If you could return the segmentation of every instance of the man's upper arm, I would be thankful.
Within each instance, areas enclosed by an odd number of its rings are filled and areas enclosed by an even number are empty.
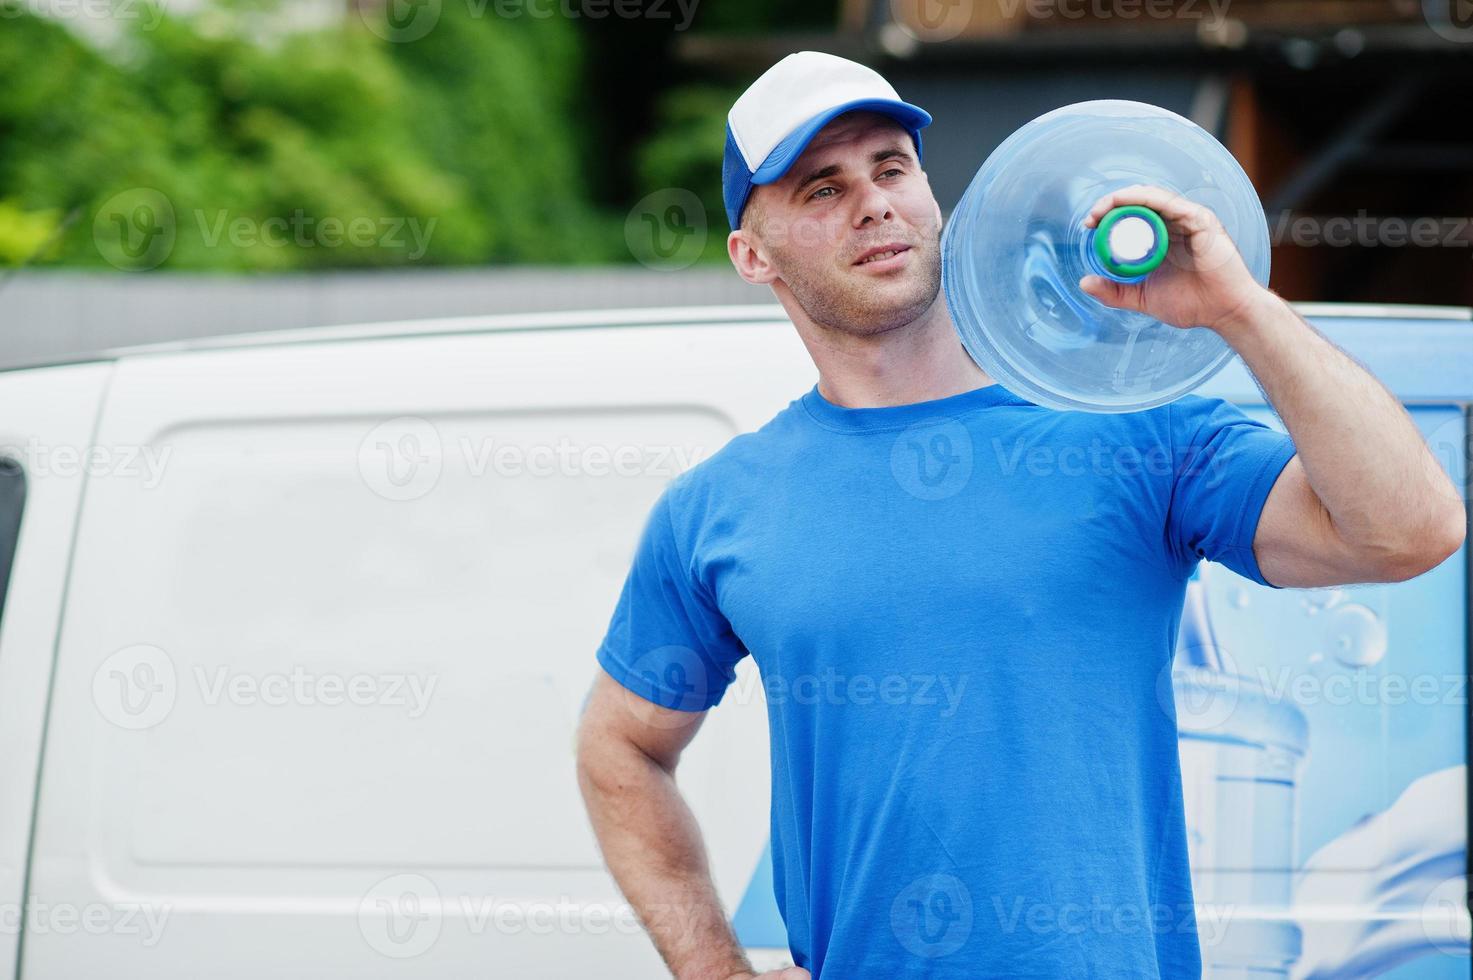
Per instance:
[[[1175,465],[1165,531],[1170,549],[1182,568],[1189,568],[1202,558],[1218,562],[1247,578],[1273,588],[1286,585],[1260,566],[1256,535],[1269,498],[1296,454],[1291,437],[1245,415],[1241,409],[1221,399],[1189,395],[1167,405]]]
[[[691,558],[693,530],[673,512],[672,498],[678,487],[672,483],[649,512],[635,554],[596,658],[601,668],[591,697],[619,708],[618,716],[601,710],[597,719],[610,725],[632,719],[632,727],[621,724],[615,729],[648,746],[652,755],[676,756],[684,744],[660,734],[685,732],[688,740],[700,722],[689,723],[719,702],[735,675],[735,666],[747,652],[716,603],[711,588],[697,578]]]
[[[668,772],[673,772],[681,754],[703,724],[707,711],[683,711],[658,705],[634,693],[615,680],[605,670],[598,670],[584,706],[579,724],[579,755],[585,759],[596,756],[598,748],[613,745],[633,745]]]
[[[1266,500],[1253,542],[1253,548],[1264,577],[1278,586],[1305,588],[1385,580],[1383,573],[1363,555],[1347,545],[1337,531],[1329,513],[1311,486],[1301,461],[1297,454],[1285,467]]]

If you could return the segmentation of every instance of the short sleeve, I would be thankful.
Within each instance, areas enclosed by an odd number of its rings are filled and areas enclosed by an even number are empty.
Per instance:
[[[596,653],[599,664],[621,685],[642,697],[664,707],[686,711],[702,711],[719,703],[728,685],[734,680],[736,665],[747,652],[705,587],[694,577],[685,556],[690,554],[690,542],[680,540],[671,511],[671,490],[668,486],[649,514],[605,637]]]
[[[1262,576],[1252,547],[1263,506],[1282,469],[1296,453],[1291,437],[1245,415],[1239,408],[1221,399],[1188,395],[1167,405],[1173,451],[1172,486],[1167,523],[1168,544],[1186,567],[1203,558],[1221,563],[1241,575],[1261,585],[1278,588]]]

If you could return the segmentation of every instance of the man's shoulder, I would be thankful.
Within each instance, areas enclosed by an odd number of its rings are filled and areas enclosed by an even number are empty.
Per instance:
[[[776,470],[789,466],[803,435],[800,399],[795,399],[757,429],[738,433],[703,459],[695,452],[696,461],[673,478],[667,486],[667,495],[672,499],[672,507],[679,505],[689,506],[702,503],[719,496],[742,496],[770,483]]]

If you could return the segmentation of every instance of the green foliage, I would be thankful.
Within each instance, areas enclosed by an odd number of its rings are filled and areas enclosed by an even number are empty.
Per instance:
[[[41,260],[134,268],[261,270],[432,263],[595,261],[621,257],[616,220],[595,210],[580,178],[577,82],[580,53],[576,32],[562,19],[497,18],[491,8],[447,3],[434,29],[418,40],[388,43],[355,16],[335,28],[260,41],[228,22],[229,6],[202,18],[140,17],[119,46],[104,55],[55,24],[23,14],[12,0],[0,0],[0,77],[0,194],[15,203],[0,213],[0,261],[21,261],[26,245],[46,238],[68,212],[82,213]]]
[[[59,226],[61,215],[51,211],[29,212],[23,210],[13,202],[0,200],[0,265],[15,266],[40,256]]]
[[[413,140],[438,166],[460,178],[467,210],[498,219],[478,222],[486,240],[479,246],[491,260],[545,262],[609,259],[616,223],[594,215],[580,164],[579,144],[585,130],[580,119],[580,54],[577,36],[566,21],[525,16],[500,21],[492,31],[471,17],[469,5],[446,3],[440,26],[418,42],[395,46],[394,54],[409,83]],[[494,20],[495,4],[487,4],[485,19]]]
[[[690,190],[700,200],[706,213],[707,235],[702,261],[727,262],[726,238],[729,230],[722,197],[721,170],[725,144],[725,121],[727,112],[740,91],[705,85],[692,85],[671,90],[660,101],[658,108],[659,128],[657,134],[642,146],[637,156],[637,169],[643,194],[670,188]]]
[[[719,187],[725,114],[740,89],[697,83],[668,87],[669,46],[629,40],[669,26],[664,22],[587,22],[532,15],[516,5],[445,0],[431,29],[409,39],[372,13],[376,0],[350,0],[365,9],[328,28],[290,34],[272,30],[290,0],[215,0],[188,18],[136,6],[115,44],[86,43],[58,23],[27,14],[21,0],[0,3],[0,262],[229,271],[292,270],[413,264],[548,263],[630,261],[623,228],[630,205],[653,191],[691,190],[705,207],[708,230],[704,258],[724,262],[726,225]],[[694,26],[704,33],[747,33],[832,23],[833,0],[748,0],[702,4]],[[643,85],[589,91],[589,63],[615,64],[626,49],[640,52]],[[655,120],[652,137],[631,147],[630,119]],[[640,102],[663,90],[650,115]]]

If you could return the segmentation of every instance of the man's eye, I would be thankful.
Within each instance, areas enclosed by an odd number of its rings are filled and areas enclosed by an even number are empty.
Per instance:
[[[902,175],[903,171],[898,168],[891,168],[881,174],[881,176],[887,176],[892,174],[897,175]]]
[[[836,189],[832,187],[823,187],[814,192],[810,195],[810,199],[820,199],[821,195],[825,195],[825,192],[834,191],[836,192]]]

